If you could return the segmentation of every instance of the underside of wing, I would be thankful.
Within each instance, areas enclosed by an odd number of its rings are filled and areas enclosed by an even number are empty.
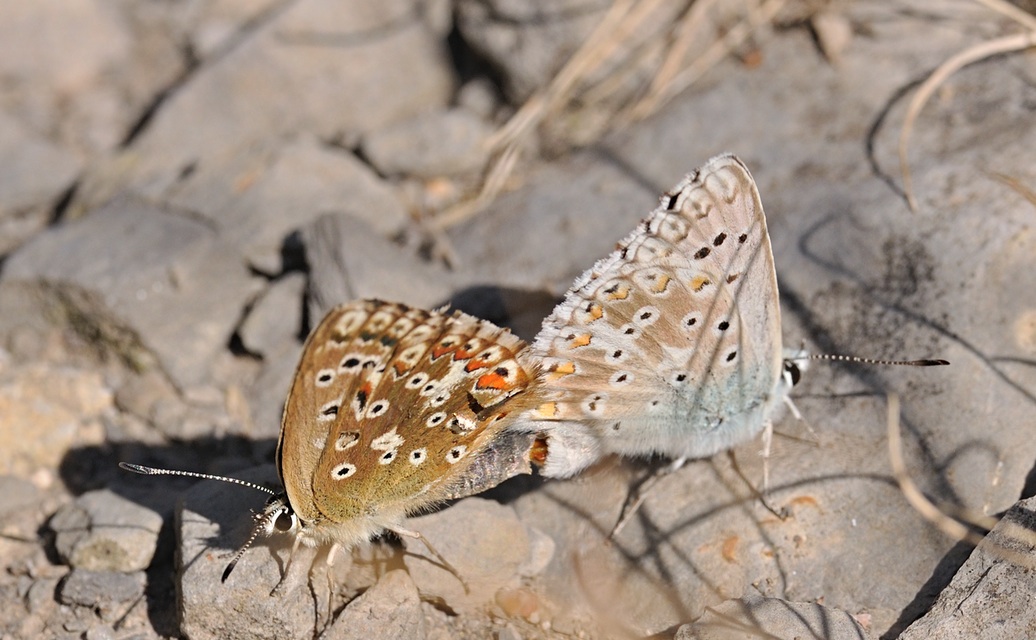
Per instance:
[[[542,404],[525,415],[522,427],[556,434],[550,455],[564,456],[568,440],[586,448],[586,437],[596,439],[596,454],[611,452],[634,456],[660,453],[674,457],[707,456],[751,435],[760,428],[781,370],[780,324],[776,277],[764,215],[756,186],[745,166],[733,156],[720,156],[686,178],[614,252],[578,278],[564,300],[545,321],[529,355],[541,364]],[[573,466],[593,460],[561,463],[557,475],[573,473]]]
[[[373,515],[380,510],[411,512],[452,496],[450,486],[492,444],[509,412],[509,401],[522,393],[531,375],[518,364],[518,354],[526,345],[506,330],[464,314],[429,312],[389,303],[362,301],[332,310],[310,337],[286,407],[280,450],[280,464],[284,475],[295,474],[296,491],[286,485],[292,505],[304,520],[299,504],[312,508],[311,520],[329,519],[335,523]]]

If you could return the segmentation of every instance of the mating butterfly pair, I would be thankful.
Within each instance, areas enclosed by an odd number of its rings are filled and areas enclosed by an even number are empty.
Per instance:
[[[289,531],[302,543],[347,548],[387,530],[414,536],[403,527],[407,517],[444,501],[481,492],[537,463],[546,477],[569,477],[610,453],[636,457],[659,453],[677,459],[708,456],[754,436],[768,424],[798,375],[794,361],[783,360],[777,282],[766,224],[757,188],[747,168],[733,155],[716,157],[682,181],[615,251],[578,278],[531,345],[490,323],[462,313],[431,312],[378,301],[356,301],[332,309],[308,338],[285,408],[276,460],[285,492],[266,505],[254,532]],[[145,467],[123,465],[140,473],[162,473]]]

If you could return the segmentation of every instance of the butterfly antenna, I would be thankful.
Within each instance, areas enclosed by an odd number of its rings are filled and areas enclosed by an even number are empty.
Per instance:
[[[907,361],[875,359],[834,354],[803,354],[803,355],[790,358],[792,360],[820,360],[846,362],[865,364],[902,366],[916,366],[921,367],[950,365],[949,361],[942,359],[924,359]]]
[[[276,492],[259,484],[235,478],[209,474],[179,470],[155,468],[126,462],[119,462],[119,467],[125,470],[144,475],[168,475],[189,477],[222,481],[256,489],[271,495],[277,495]]]
[[[272,510],[260,515],[256,514],[256,522],[249,537],[234,555],[223,572],[221,579],[221,583],[225,583],[231,573],[242,556],[252,545],[262,532],[268,530],[273,519],[279,515],[280,511]]]

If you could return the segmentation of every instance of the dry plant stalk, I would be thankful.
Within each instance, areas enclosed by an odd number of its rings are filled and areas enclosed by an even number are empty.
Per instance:
[[[441,212],[431,223],[433,231],[442,231],[480,212],[509,185],[523,154],[531,147],[545,123],[562,119],[581,104],[590,104],[606,110],[602,122],[581,144],[588,144],[602,137],[608,126],[618,122],[627,123],[648,117],[693,83],[746,40],[757,27],[771,21],[787,0],[756,0],[747,4],[744,15],[723,34],[716,33],[711,43],[698,41],[709,9],[718,4],[717,0],[682,0],[682,6],[675,6],[672,0],[615,0],[591,34],[545,87],[534,93],[489,140],[490,156],[477,194]],[[656,68],[642,98],[631,106],[625,105],[622,94],[631,81],[653,63]],[[686,60],[692,48],[705,51],[694,60]],[[678,15],[676,20],[659,20],[659,15]]]
[[[899,417],[900,407],[898,394],[888,393],[888,434],[889,456],[893,476],[896,480],[903,495],[915,510],[950,538],[965,541],[977,547],[981,543],[987,551],[1019,566],[1031,569],[1036,568],[1036,559],[1029,554],[1006,547],[998,538],[1017,541],[1030,547],[1036,546],[1036,532],[1027,530],[1012,522],[1006,522],[1001,527],[1001,536],[980,536],[973,532],[968,525],[990,531],[1000,522],[996,518],[962,511],[957,519],[944,512],[927,498],[913,481],[906,469],[902,452],[902,441]]]
[[[909,142],[915,122],[921,111],[932,95],[950,76],[969,64],[997,55],[1025,50],[1036,45],[1036,18],[1003,0],[976,0],[977,2],[1010,18],[1028,30],[1027,32],[1000,38],[972,46],[946,60],[920,85],[909,105],[900,134],[898,151],[904,190],[909,208],[913,211],[917,211],[917,202],[914,194],[908,160],[908,152]]]

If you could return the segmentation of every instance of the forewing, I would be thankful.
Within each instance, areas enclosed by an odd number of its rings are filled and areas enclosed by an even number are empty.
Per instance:
[[[312,334],[306,350],[331,367],[298,373],[289,402],[295,421],[282,432],[282,457],[290,451],[309,489],[314,517],[340,522],[388,508],[412,512],[457,494],[467,469],[491,446],[531,376],[516,358],[525,345],[506,330],[461,313],[450,315],[407,308],[401,305],[373,301],[347,305],[333,311]],[[290,494],[295,511],[301,511]]]
[[[556,426],[560,446],[582,428],[590,431],[600,451],[636,455],[661,453],[675,457],[710,455],[761,428],[763,412],[781,371],[780,324],[776,277],[764,215],[755,182],[743,164],[732,156],[720,156],[686,178],[614,252],[578,278],[564,300],[545,321],[529,355],[542,366],[539,408],[527,414],[532,428]]]

